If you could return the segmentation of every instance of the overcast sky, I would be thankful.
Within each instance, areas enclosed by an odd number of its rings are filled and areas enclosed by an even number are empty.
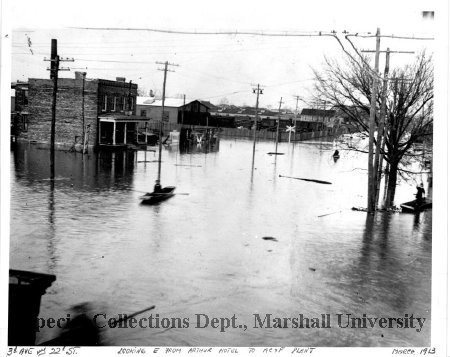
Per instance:
[[[144,28],[189,31],[244,31],[279,32],[283,31],[306,32],[325,31],[374,33],[379,26],[383,34],[434,36],[434,22],[422,19],[422,11],[434,10],[432,1],[379,1],[375,2],[349,1],[181,1],[42,1],[12,1],[10,22],[13,29],[12,44],[12,80],[48,77],[47,63],[42,60],[50,55],[50,40],[56,37],[60,56],[74,58],[76,62],[64,64],[73,70],[60,73],[61,77],[72,77],[74,70],[85,70],[89,78],[113,79],[117,76],[122,76],[138,84],[140,88],[161,92],[163,75],[155,61],[168,61],[180,65],[167,75],[167,96],[186,94],[188,99],[203,99],[218,103],[226,98],[230,103],[240,105],[245,104],[254,106],[255,100],[251,85],[259,83],[265,85],[260,105],[278,108],[278,101],[283,97],[283,107],[295,108],[295,94],[306,98],[311,87],[312,68],[320,69],[324,55],[343,59],[343,52],[336,40],[330,37],[275,37],[232,35],[191,35],[159,33],[146,31],[122,31],[76,29],[71,27],[101,27]],[[433,41],[397,40],[382,38],[381,49],[419,51],[424,48],[432,51]],[[414,61],[414,55],[392,55],[391,68]],[[375,38],[357,38],[354,43],[361,49],[374,49]]]

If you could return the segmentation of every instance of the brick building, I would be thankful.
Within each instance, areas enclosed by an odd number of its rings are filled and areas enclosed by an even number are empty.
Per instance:
[[[125,78],[119,77],[114,81],[101,79],[87,79],[82,72],[75,72],[75,78],[58,78],[58,85],[56,115],[56,125],[55,146],[60,149],[81,149],[85,140],[89,148],[105,146],[126,146],[137,142],[137,123],[143,119],[135,116],[135,108],[137,92],[137,84],[126,83]],[[28,79],[28,117],[26,125],[18,131],[18,140],[40,143],[49,144],[51,128],[53,81],[49,79]]]
[[[28,115],[29,115],[28,108],[28,82],[15,82],[11,84],[11,135],[16,138],[21,131],[27,131]]]

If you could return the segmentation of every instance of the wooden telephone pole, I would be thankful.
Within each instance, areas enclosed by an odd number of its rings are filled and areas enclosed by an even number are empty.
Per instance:
[[[258,83],[256,88],[253,88],[253,93],[257,95],[256,102],[255,112],[254,127],[254,132],[253,151],[253,158],[255,154],[256,139],[256,135],[258,116],[259,96],[261,94],[263,94],[263,89],[260,88],[260,83],[259,85]]]
[[[374,212],[376,204],[374,198],[374,157],[373,153],[374,137],[375,122],[376,110],[376,101],[378,89],[378,80],[379,62],[380,40],[380,29],[377,27],[376,38],[375,67],[372,76],[373,83],[372,84],[371,103],[369,125],[369,137],[368,160],[368,195],[367,208],[368,212]]]
[[[386,106],[387,94],[388,79],[390,56],[390,49],[387,47],[386,54],[385,67],[383,80],[382,95],[382,100],[380,114],[379,123],[377,133],[376,148],[375,153],[374,170],[375,180],[374,195],[375,197],[374,199],[375,209],[378,203],[379,192],[383,159],[381,152],[382,147],[381,142],[384,135],[385,129]]]
[[[279,138],[278,139],[279,133],[279,126],[281,118],[281,105],[283,104],[282,97],[280,99],[279,106],[279,110],[278,114],[279,114],[277,122],[276,137],[276,142],[275,153],[277,153],[278,144]]]
[[[54,160],[55,156],[55,146],[56,112],[56,107],[58,84],[58,71],[67,71],[71,69],[67,68],[60,68],[60,62],[73,62],[73,59],[65,58],[60,58],[57,52],[57,40],[52,38],[51,43],[51,56],[50,60],[44,58],[44,61],[50,61],[50,68],[46,69],[50,71],[50,79],[53,79],[52,111],[51,126],[50,149],[50,178],[54,180],[55,166]]]
[[[386,51],[379,51],[379,46],[377,51],[368,50],[364,50],[361,52],[370,53],[375,52],[376,55],[385,52],[386,54],[383,82],[382,93],[381,92],[382,101],[380,111],[379,121],[377,129],[377,136],[375,146],[375,156],[373,161],[373,168],[372,179],[373,185],[372,198],[373,210],[375,212],[378,202],[383,159],[381,152],[384,147],[386,132],[385,123],[386,111],[387,89],[389,78],[388,78],[391,53],[401,53],[412,54],[415,52],[409,51],[391,51],[388,47]],[[373,147],[373,143],[369,145],[369,154],[372,147]],[[371,109],[371,115],[372,113],[372,107]],[[368,207],[370,212],[369,205]]]
[[[87,141],[87,137],[85,121],[85,88],[86,72],[82,72],[81,74],[82,78],[82,134],[83,146],[82,153],[85,154],[86,152]]]
[[[155,184],[154,188],[154,192],[161,192],[161,186],[160,182],[161,176],[161,157],[162,149],[163,121],[166,121],[165,116],[164,106],[165,102],[165,94],[167,71],[174,72],[173,70],[169,70],[167,66],[179,66],[176,64],[172,64],[167,61],[163,62],[155,62],[158,64],[164,65],[164,68],[159,68],[158,70],[164,71],[163,87],[162,100],[162,109],[160,126],[159,131],[159,148],[158,171],[158,175]]]

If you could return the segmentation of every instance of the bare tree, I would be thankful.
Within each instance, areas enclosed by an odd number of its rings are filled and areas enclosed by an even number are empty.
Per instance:
[[[228,98],[226,97],[222,97],[219,102],[219,105],[228,105],[230,104]]]
[[[387,191],[385,204],[390,207],[394,201],[398,172],[404,169],[411,156],[410,151],[413,144],[426,138],[431,138],[433,130],[433,69],[432,58],[423,52],[415,60],[414,64],[392,70],[386,94],[386,115],[384,128],[378,128],[384,131],[381,154],[387,165]],[[370,103],[372,87],[372,76],[366,64],[370,61],[366,58],[360,61],[349,59],[343,65],[326,57],[324,68],[320,70],[314,70],[315,82],[315,96],[328,101],[345,117],[354,125],[356,130],[368,133],[369,125]],[[377,128],[380,121],[380,110],[382,99],[381,90],[377,95],[377,108],[375,122]]]

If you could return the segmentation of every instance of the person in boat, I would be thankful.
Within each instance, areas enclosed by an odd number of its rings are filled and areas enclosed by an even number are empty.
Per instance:
[[[339,157],[339,151],[337,150],[336,149],[333,155],[333,157]]]
[[[422,202],[423,200],[425,195],[425,191],[423,187],[423,183],[421,183],[420,186],[417,186],[416,200],[417,204],[423,203]]]

